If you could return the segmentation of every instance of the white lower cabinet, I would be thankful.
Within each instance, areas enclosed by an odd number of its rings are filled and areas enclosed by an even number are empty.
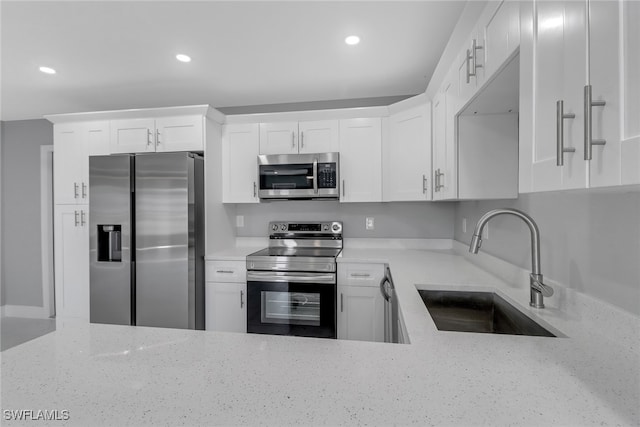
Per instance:
[[[56,205],[54,214],[55,242],[55,297],[56,315],[61,318],[80,318],[89,321],[89,230],[88,205]]]
[[[338,263],[337,312],[337,333],[338,339],[384,342],[384,299],[380,291],[380,282],[384,276],[384,264]]]
[[[229,283],[207,282],[205,291],[206,305],[206,330],[246,333],[247,328],[246,295],[246,283]]]
[[[244,260],[207,260],[206,264],[205,313],[205,330],[246,333],[247,328],[246,293],[246,266]]]

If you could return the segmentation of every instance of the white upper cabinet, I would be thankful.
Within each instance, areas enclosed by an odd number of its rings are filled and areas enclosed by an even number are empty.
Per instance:
[[[345,202],[382,202],[382,161],[381,157],[382,143],[382,118],[358,118],[352,119],[340,120],[340,175],[342,179],[340,201]]]
[[[257,190],[257,158],[259,150],[259,124],[228,124],[223,127],[222,152],[222,184],[223,192],[222,199],[223,203],[258,203]]]
[[[484,71],[488,77],[495,73],[520,44],[520,14],[519,1],[515,0],[506,0],[499,4],[496,10],[491,12],[488,21],[480,32],[484,34],[484,48],[482,53],[484,58]]]
[[[457,198],[457,154],[456,131],[456,115],[459,109],[458,86],[458,70],[454,63],[450,70],[438,96],[434,97],[433,106],[433,182],[433,200],[449,200]]]
[[[54,192],[55,204],[88,204],[88,148],[86,127],[81,123],[54,124]]]
[[[298,122],[276,122],[274,123],[260,123],[259,127],[260,131],[259,140],[260,149],[260,154],[287,154],[298,153]]]
[[[620,92],[623,97],[622,107],[623,133],[621,144],[621,184],[640,184],[640,78],[640,28],[640,2],[634,1],[627,1],[622,3],[622,40],[623,88]]]
[[[638,123],[638,93],[633,94],[633,87],[638,92],[637,78],[624,79],[630,64],[638,60],[640,45],[635,22],[640,18],[637,5],[629,4],[634,2],[593,0],[589,1],[538,1],[522,4],[522,54],[523,80],[534,79],[533,85],[521,84],[521,96],[523,111],[532,106],[532,115],[522,115],[522,119],[532,121],[521,126],[520,192],[530,192],[608,186],[639,182],[640,149],[638,131],[628,133],[627,123]],[[636,116],[627,121],[627,114],[635,108]],[[630,94],[631,104],[620,98]],[[525,71],[535,66],[533,73]]]
[[[299,122],[299,153],[313,153],[336,152],[339,150],[339,129],[337,120],[323,120],[319,121],[309,121]]]
[[[204,151],[204,120],[202,115],[194,115],[192,116],[182,116],[155,118],[143,118],[116,120],[111,121],[111,132],[110,145],[111,153],[132,153],[178,151]]]
[[[338,133],[338,120],[323,120],[321,121],[282,122],[260,123],[260,154],[282,154],[313,153],[332,152],[337,151],[339,146]]]
[[[95,155],[110,155],[109,133],[110,127],[109,121],[95,121],[93,122],[88,122],[84,123],[86,142],[88,146],[88,153],[90,156]]]
[[[156,119],[155,123],[156,127],[156,151],[161,152],[184,151],[203,151],[204,143],[204,118],[200,115],[165,117]]]
[[[384,201],[410,201],[431,200],[431,103],[427,103],[393,114],[389,118],[389,137],[383,140],[384,159],[383,164],[383,191]]]

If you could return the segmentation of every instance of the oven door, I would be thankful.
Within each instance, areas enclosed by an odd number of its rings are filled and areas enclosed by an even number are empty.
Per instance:
[[[329,338],[336,338],[336,273],[273,272],[263,271],[248,271],[247,276],[247,332],[254,333]]]

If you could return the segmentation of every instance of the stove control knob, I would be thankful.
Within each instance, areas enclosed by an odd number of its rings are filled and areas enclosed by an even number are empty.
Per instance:
[[[333,224],[332,229],[334,232],[338,232],[340,229],[340,225],[338,224]]]
[[[278,229],[278,225],[277,224],[273,224],[272,226],[272,230],[275,231],[279,230]]]
[[[284,224],[283,223],[280,227],[282,231],[286,231],[287,230],[287,226]]]
[[[329,231],[329,224],[324,224],[323,227],[323,231]]]

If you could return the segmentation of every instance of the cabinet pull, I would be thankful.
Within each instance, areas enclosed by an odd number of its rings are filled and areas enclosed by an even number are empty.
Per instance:
[[[442,183],[442,178],[444,175],[444,174],[439,168],[436,170],[435,177],[435,191],[438,192],[443,188],[444,188],[444,185]]]
[[[161,143],[160,138],[160,129],[156,129],[156,146],[157,146]]]
[[[426,175],[423,174],[422,177],[422,190],[423,194],[426,194],[427,190],[427,180]]]
[[[295,148],[295,134],[292,130],[292,148]]]
[[[477,63],[477,51],[484,48],[481,46],[477,45],[477,41],[474,37],[471,48],[467,50],[466,66],[467,70],[466,83],[470,83],[470,77],[477,77],[477,69],[483,67],[483,65]]]
[[[304,148],[304,133],[302,130],[300,133],[300,140],[301,148]]]
[[[350,276],[353,277],[360,277],[358,278],[370,277],[370,274],[368,273],[351,273]]]
[[[152,133],[151,129],[148,129],[147,132],[148,135],[147,146],[149,146],[153,144],[152,137]]]
[[[606,101],[592,101],[592,86],[587,84],[584,88],[584,117],[585,115],[584,124],[584,160],[592,160],[592,145],[606,145],[606,139],[592,139],[592,106],[606,106]]]
[[[253,183],[253,197],[256,198],[257,196],[257,185],[255,181]]]
[[[82,185],[82,197],[83,199],[87,198],[87,184],[83,182]]]
[[[80,224],[83,228],[86,224],[85,211],[80,211],[80,217],[81,219]]]
[[[342,183],[342,196],[345,197],[345,181],[343,178]]]
[[[244,292],[245,291],[241,290],[240,295],[240,307],[243,308],[244,306]]]
[[[574,147],[564,148],[564,119],[575,119],[575,114],[571,113],[565,114],[564,109],[563,100],[559,100],[556,105],[557,133],[556,137],[557,141],[557,166],[563,166],[564,162],[564,153],[571,152],[575,152],[576,150]]]
[[[79,196],[79,186],[77,182],[74,182],[74,197],[76,200]]]
[[[232,274],[235,272],[232,270],[216,270],[216,273],[223,274]]]
[[[79,226],[79,213],[78,211],[74,211],[74,226],[77,227]]]
[[[341,293],[340,296],[340,311],[343,312],[344,310],[344,304],[343,297],[343,293]]]

